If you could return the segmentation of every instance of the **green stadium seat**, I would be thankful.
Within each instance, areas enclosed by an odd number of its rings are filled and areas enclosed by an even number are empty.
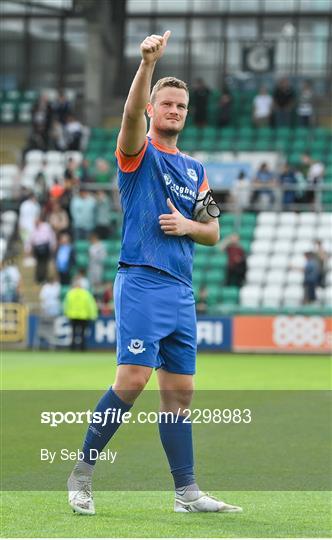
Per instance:
[[[288,140],[280,140],[280,139],[276,141],[273,144],[274,149],[281,152],[285,152],[289,149],[289,145]]]
[[[113,268],[115,269],[108,269],[104,270],[103,277],[104,282],[114,282],[117,272],[117,268]]]
[[[241,245],[247,254],[248,253],[250,252],[250,248],[252,241],[251,239],[241,239]]]
[[[182,150],[188,152],[193,152],[197,150],[198,144],[196,140],[186,140],[182,142],[181,141],[179,145],[181,149]]]
[[[273,138],[274,138],[275,134],[273,129],[269,127],[262,127],[254,129],[254,132],[256,139],[260,139],[269,140]]]
[[[229,226],[233,228],[235,223],[235,215],[231,213],[223,213],[221,217],[221,224],[225,227]]]
[[[208,263],[210,268],[223,268],[226,266],[227,262],[227,254],[224,252],[219,251],[219,252],[213,254],[209,260]]]
[[[221,139],[217,141],[216,140],[215,150],[218,151],[231,151],[233,150],[233,146],[234,144],[232,139]]]
[[[81,253],[87,253],[89,248],[89,242],[86,240],[78,240],[74,243],[74,247],[76,254]]]
[[[237,305],[239,300],[239,289],[236,287],[223,287],[221,297],[222,303],[230,305]]]
[[[254,147],[254,145],[252,141],[248,139],[241,139],[243,140],[238,140],[238,141],[234,143],[234,147],[236,150],[237,151],[251,151]]]
[[[206,267],[208,263],[208,261],[205,253],[197,253],[197,251],[194,257],[194,266],[195,268],[199,268],[201,269]]]
[[[208,296],[207,301],[209,306],[212,306],[216,304],[220,300],[222,287],[219,285],[212,284],[208,284]]]
[[[38,98],[39,94],[39,92],[34,90],[26,90],[25,92],[24,90],[22,97],[25,101],[29,101],[31,103],[35,102]]]
[[[254,234],[255,226],[242,225],[239,230],[239,233],[241,241],[244,240],[250,240],[253,238]]]
[[[248,226],[252,226],[254,227],[256,223],[256,214],[246,212],[242,214],[241,219],[241,226],[247,225]]]
[[[274,144],[272,140],[257,140],[254,145],[254,149],[257,151],[266,151],[273,150],[274,148]]]
[[[217,284],[221,285],[223,283],[225,276],[225,272],[224,268],[212,268],[214,269],[209,269],[206,273],[206,282],[209,284]]]
[[[217,144],[215,139],[212,139],[209,138],[201,140],[197,145],[197,148],[202,151],[211,152],[215,151],[217,147]]]
[[[308,151],[309,149],[308,142],[305,140],[298,140],[294,139],[292,144],[291,147],[292,152],[296,153],[297,152],[304,153]]]
[[[11,90],[6,92],[6,100],[11,101],[15,101],[15,102],[20,100],[22,96],[21,97],[21,92],[17,90]]]
[[[114,269],[118,267],[119,259],[119,255],[115,255],[111,254],[113,255],[108,255],[107,259],[106,259],[104,264],[105,268],[110,269]]]
[[[88,252],[84,253],[85,252],[80,252],[76,254],[76,265],[79,269],[80,268],[86,269],[88,265],[89,261],[89,256]]]

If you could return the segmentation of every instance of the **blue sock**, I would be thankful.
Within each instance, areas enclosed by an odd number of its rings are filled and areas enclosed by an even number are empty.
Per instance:
[[[92,456],[89,451],[93,449],[101,452],[120,426],[122,422],[122,414],[130,410],[132,405],[124,402],[118,397],[111,387],[102,397],[96,407],[95,412],[101,412],[103,419],[101,423],[91,422],[85,437],[83,448],[84,457],[83,461],[91,465],[94,465],[97,457],[95,456],[96,452],[92,452]],[[114,410],[114,422],[110,415],[107,419],[105,426],[103,426],[105,414],[104,414],[107,409]]]
[[[192,432],[192,427],[191,423],[183,423],[184,417],[179,416],[177,423],[166,423],[164,420],[159,423],[159,431],[162,444],[166,453],[176,488],[187,486],[195,484],[193,451]]]

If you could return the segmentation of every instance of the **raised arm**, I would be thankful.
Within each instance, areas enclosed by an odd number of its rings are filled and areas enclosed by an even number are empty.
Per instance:
[[[142,59],[138,70],[133,81],[125,104],[121,128],[118,139],[118,146],[123,153],[129,155],[136,155],[142,148],[145,141],[147,126],[145,115],[145,110],[150,98],[151,82],[156,63],[162,56],[166,47],[168,39],[170,35],[170,31],[166,31],[163,36],[157,35],[148,36],[140,45]]]

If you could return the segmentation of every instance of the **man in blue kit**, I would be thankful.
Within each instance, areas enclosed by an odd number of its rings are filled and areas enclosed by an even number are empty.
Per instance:
[[[191,402],[196,359],[196,322],[194,296],[191,283],[194,242],[213,246],[219,239],[218,209],[211,198],[207,179],[202,164],[179,151],[176,146],[178,136],[184,126],[188,110],[188,87],[183,81],[170,77],[159,80],[150,92],[152,76],[157,62],[164,53],[171,32],[167,31],[163,36],[149,35],[140,45],[142,59],[130,89],[125,106],[116,154],[119,172],[119,185],[124,218],[119,270],[115,282],[114,291],[117,328],[117,370],[114,384],[101,399],[95,410],[103,415],[108,408],[127,412],[146,385],[156,367],[161,398],[161,411],[182,412]],[[175,512],[239,512],[242,508],[219,501],[200,490],[195,481],[191,423],[183,423],[181,413],[176,423],[159,422],[160,436],[175,483]],[[77,463],[68,481],[70,507],[82,514],[95,514],[91,488],[95,460],[90,454],[91,448],[101,452],[121,424],[121,420],[90,425],[83,446],[83,459]],[[145,110],[150,118],[150,128],[146,136],[147,126]]]

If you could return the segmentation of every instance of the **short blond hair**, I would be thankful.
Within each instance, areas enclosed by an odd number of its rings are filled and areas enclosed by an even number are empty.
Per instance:
[[[171,87],[185,90],[189,101],[189,90],[187,84],[183,81],[174,77],[164,77],[156,82],[152,89],[150,97],[150,102],[153,103],[155,102],[157,92],[161,90],[162,88]]]

